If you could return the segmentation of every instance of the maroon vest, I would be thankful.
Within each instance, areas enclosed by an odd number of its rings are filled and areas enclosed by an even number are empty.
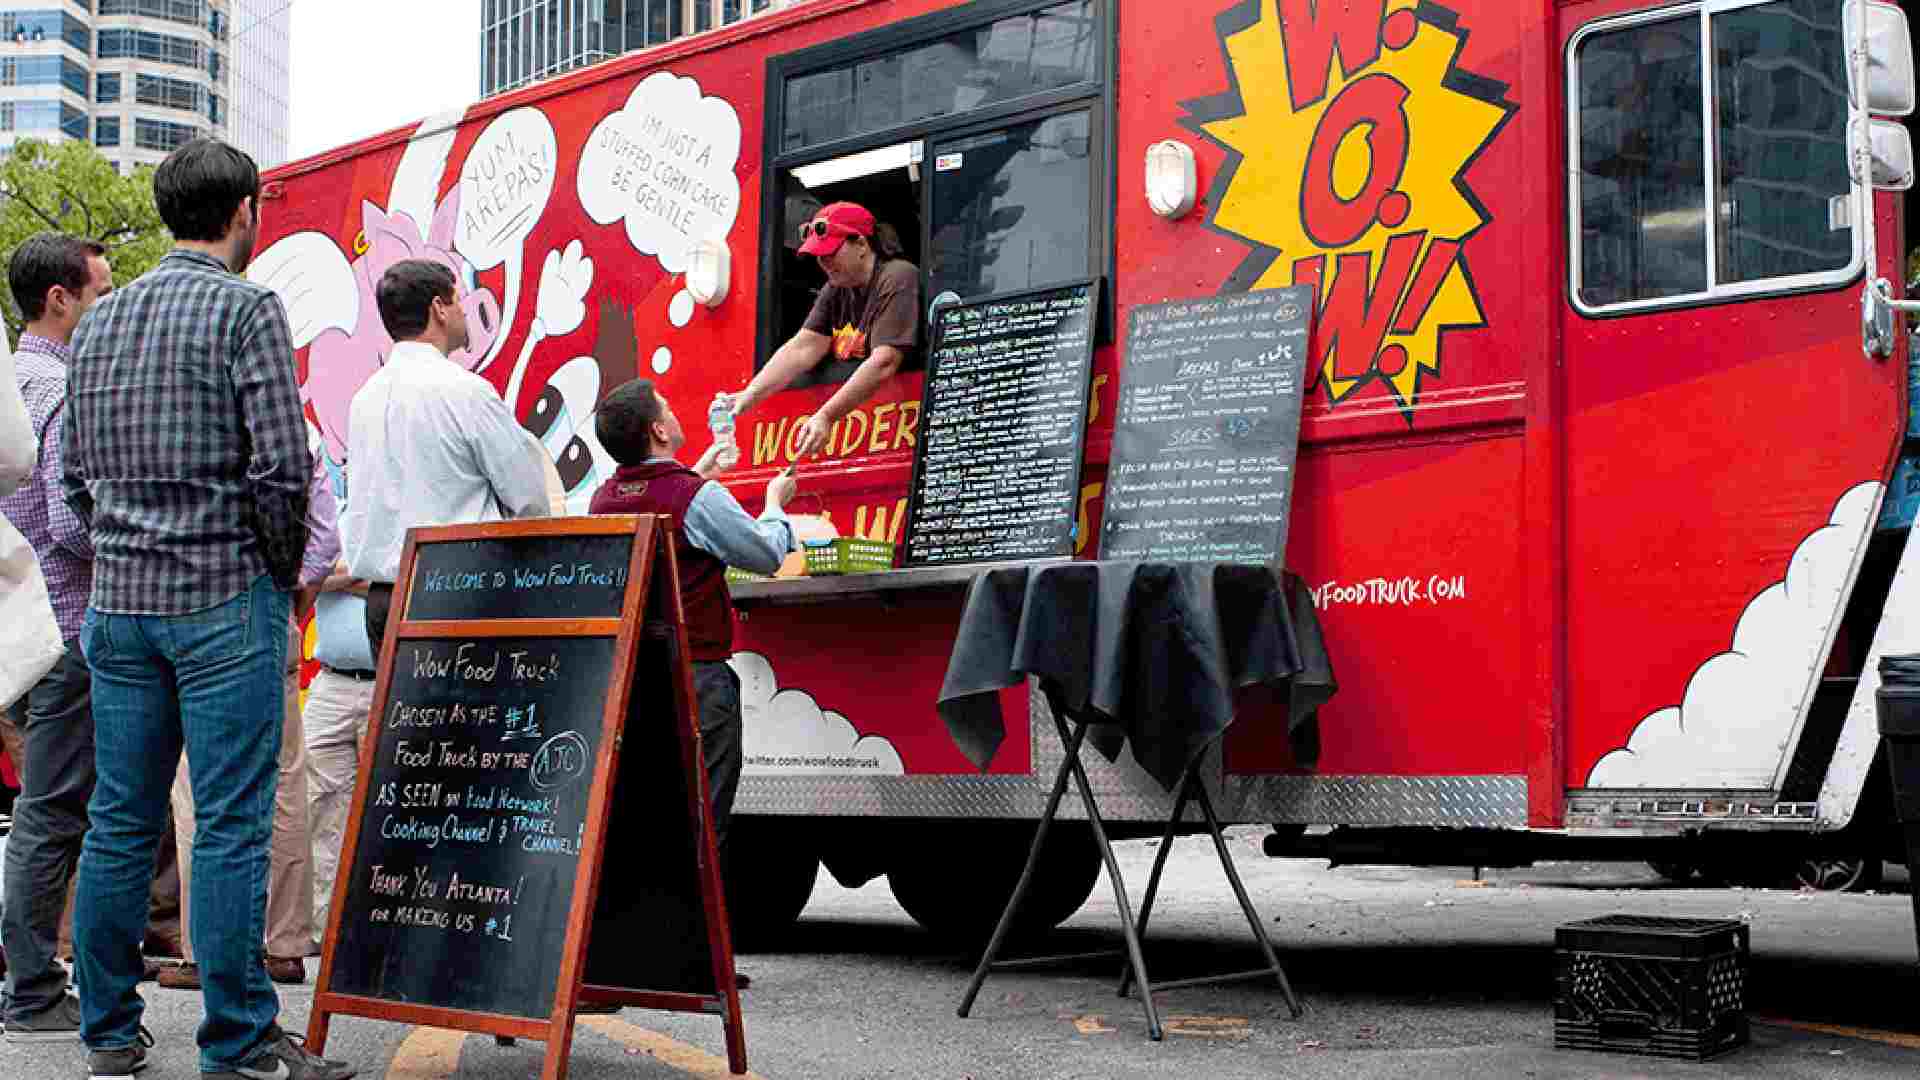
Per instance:
[[[657,461],[622,467],[594,493],[589,509],[592,514],[670,514],[675,531],[675,551],[691,656],[694,661],[727,661],[732,653],[733,609],[724,577],[725,565],[721,559],[689,543],[684,532],[685,514],[706,480],[698,474],[674,461]]]

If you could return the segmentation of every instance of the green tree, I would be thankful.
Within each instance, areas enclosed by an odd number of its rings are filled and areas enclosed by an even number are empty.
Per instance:
[[[23,138],[0,162],[0,259],[9,258],[19,244],[35,233],[52,230],[92,239],[106,246],[116,285],[123,285],[144,273],[171,249],[171,239],[154,205],[151,167],[141,165],[130,176],[122,176],[93,146],[76,140],[54,144]],[[0,305],[9,333],[18,334],[22,322],[9,294]]]

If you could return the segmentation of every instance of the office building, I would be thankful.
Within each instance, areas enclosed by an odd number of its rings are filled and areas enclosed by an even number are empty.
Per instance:
[[[288,159],[290,123],[289,39],[292,4],[287,0],[230,0],[234,29],[231,47],[230,120],[226,138],[250,154],[264,170]]]
[[[19,6],[0,14],[0,151],[22,137],[89,140],[123,170],[138,164],[157,164],[173,149],[197,135],[211,134],[237,142],[266,167],[286,157],[287,0],[14,0]]]
[[[481,97],[490,96],[629,52],[723,26],[794,3],[800,0],[478,0],[483,5],[481,40]]]

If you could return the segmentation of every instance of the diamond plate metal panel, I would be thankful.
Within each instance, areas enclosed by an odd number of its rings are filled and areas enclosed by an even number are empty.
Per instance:
[[[1522,776],[1395,777],[1387,776],[1271,776],[1222,778],[1218,749],[1209,751],[1201,773],[1222,819],[1229,822],[1296,822],[1318,824],[1418,825],[1510,827],[1526,825],[1526,782]],[[747,814],[912,817],[971,819],[1039,817],[1064,754],[1043,695],[1030,685],[1030,736],[1034,748],[1032,772],[1018,776],[772,776],[750,773],[742,777],[735,811]],[[1164,822],[1172,807],[1172,797],[1136,764],[1127,750],[1112,764],[1090,749],[1080,755],[1104,818],[1118,822]],[[1062,819],[1085,819],[1084,807],[1070,789],[1062,804]]]
[[[734,810],[747,814],[913,817],[977,819],[998,818],[1037,819],[1043,811],[1054,777],[1065,755],[1043,695],[1030,683],[1030,736],[1034,750],[1032,771],[1025,775],[899,776],[846,775],[781,777],[750,773],[742,776]],[[1127,750],[1112,764],[1089,748],[1080,755],[1104,819],[1114,821],[1164,821],[1172,807],[1172,796],[1136,765]],[[1071,787],[1061,805],[1060,819],[1085,819],[1085,809]],[[1218,794],[1217,753],[1208,767],[1210,787]]]
[[[1228,777],[1221,811],[1237,821],[1359,825],[1425,825],[1463,827],[1524,827],[1527,821],[1527,790],[1524,776],[1448,776],[1410,777],[1364,776],[1292,776]]]

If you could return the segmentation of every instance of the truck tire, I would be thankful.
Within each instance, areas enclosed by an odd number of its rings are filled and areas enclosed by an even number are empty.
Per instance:
[[[1824,856],[1810,856],[1798,863],[1792,876],[1792,883],[1795,887],[1817,891],[1858,892],[1874,891],[1882,885],[1884,864],[1878,856],[1854,855],[1828,855]]]
[[[1699,872],[1698,864],[1688,860],[1676,858],[1677,859],[1657,859],[1647,860],[1647,864],[1652,871],[1671,882],[1684,883],[1691,881]]]
[[[731,827],[725,882],[727,908],[733,947],[738,952],[775,950],[790,937],[793,925],[811,897],[820,865],[820,859],[802,833],[778,819],[736,818]]]
[[[1019,823],[1004,827],[970,827],[955,834],[956,844],[925,843],[910,857],[897,861],[889,871],[889,887],[898,902],[916,922],[932,933],[962,946],[977,946],[988,940],[1019,878],[1033,834],[1033,824]],[[1089,829],[1077,823],[1057,822],[1051,829],[1032,884],[1017,916],[1013,932],[1017,937],[1045,933],[1074,914],[1087,899],[1099,877],[1102,861]]]

